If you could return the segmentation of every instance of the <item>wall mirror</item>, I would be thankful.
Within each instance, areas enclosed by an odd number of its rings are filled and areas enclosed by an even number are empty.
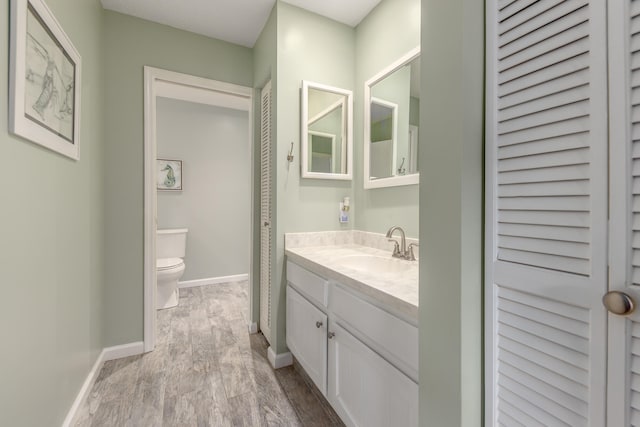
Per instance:
[[[420,51],[419,47],[412,50],[370,79],[365,83],[364,128],[364,188],[374,188],[419,184],[418,161],[418,134],[420,95]]]
[[[352,95],[351,91],[307,81],[302,81],[301,128],[301,170],[303,178],[335,179],[346,180],[352,179],[352,122]]]

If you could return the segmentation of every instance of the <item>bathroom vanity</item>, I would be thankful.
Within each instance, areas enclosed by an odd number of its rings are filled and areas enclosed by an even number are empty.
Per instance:
[[[336,232],[336,239],[346,241],[315,246],[286,248],[287,262],[287,345],[300,364],[345,423],[349,426],[387,426],[391,425],[418,426],[418,262],[391,258],[391,251],[353,243],[352,232]]]

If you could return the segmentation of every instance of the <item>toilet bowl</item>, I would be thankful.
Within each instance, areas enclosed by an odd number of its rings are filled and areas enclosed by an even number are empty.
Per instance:
[[[157,260],[157,282],[156,305],[156,309],[162,309],[174,307],[178,304],[178,282],[185,270],[185,264],[181,258],[162,258]]]
[[[157,230],[156,249],[156,277],[157,275],[156,306],[157,309],[164,309],[174,307],[178,304],[179,299],[178,290],[178,283],[184,272],[186,267],[183,260],[186,250],[186,241],[187,229],[164,229],[162,230]]]

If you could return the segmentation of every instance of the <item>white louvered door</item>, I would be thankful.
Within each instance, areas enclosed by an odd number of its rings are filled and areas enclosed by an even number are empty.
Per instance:
[[[271,194],[271,83],[270,80],[261,91],[261,124],[260,137],[261,159],[260,166],[261,170],[260,179],[261,188],[260,193],[261,204],[260,223],[261,236],[260,241],[260,328],[268,342],[271,342],[271,254],[272,242],[271,223],[272,217]]]
[[[606,354],[606,312],[600,300],[607,289],[608,120],[607,89],[606,3],[601,0],[487,0],[487,11],[486,252],[485,309],[486,387],[486,426],[605,426]]]
[[[611,223],[610,290],[623,292],[635,299],[636,304],[640,302],[640,0],[609,0],[610,131],[610,163],[617,166],[611,168],[611,189],[610,212]],[[608,327],[609,335],[608,403],[607,410],[609,426],[640,426],[640,309],[626,317],[610,314]]]

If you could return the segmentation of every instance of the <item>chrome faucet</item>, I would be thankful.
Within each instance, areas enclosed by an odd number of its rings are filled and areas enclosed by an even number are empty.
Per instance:
[[[393,257],[406,259],[407,255],[406,246],[406,239],[404,230],[398,226],[393,226],[386,232],[386,238],[391,242],[395,242],[394,249],[392,255]],[[400,236],[401,238],[400,243],[396,240],[391,237],[396,230],[400,232]]]

